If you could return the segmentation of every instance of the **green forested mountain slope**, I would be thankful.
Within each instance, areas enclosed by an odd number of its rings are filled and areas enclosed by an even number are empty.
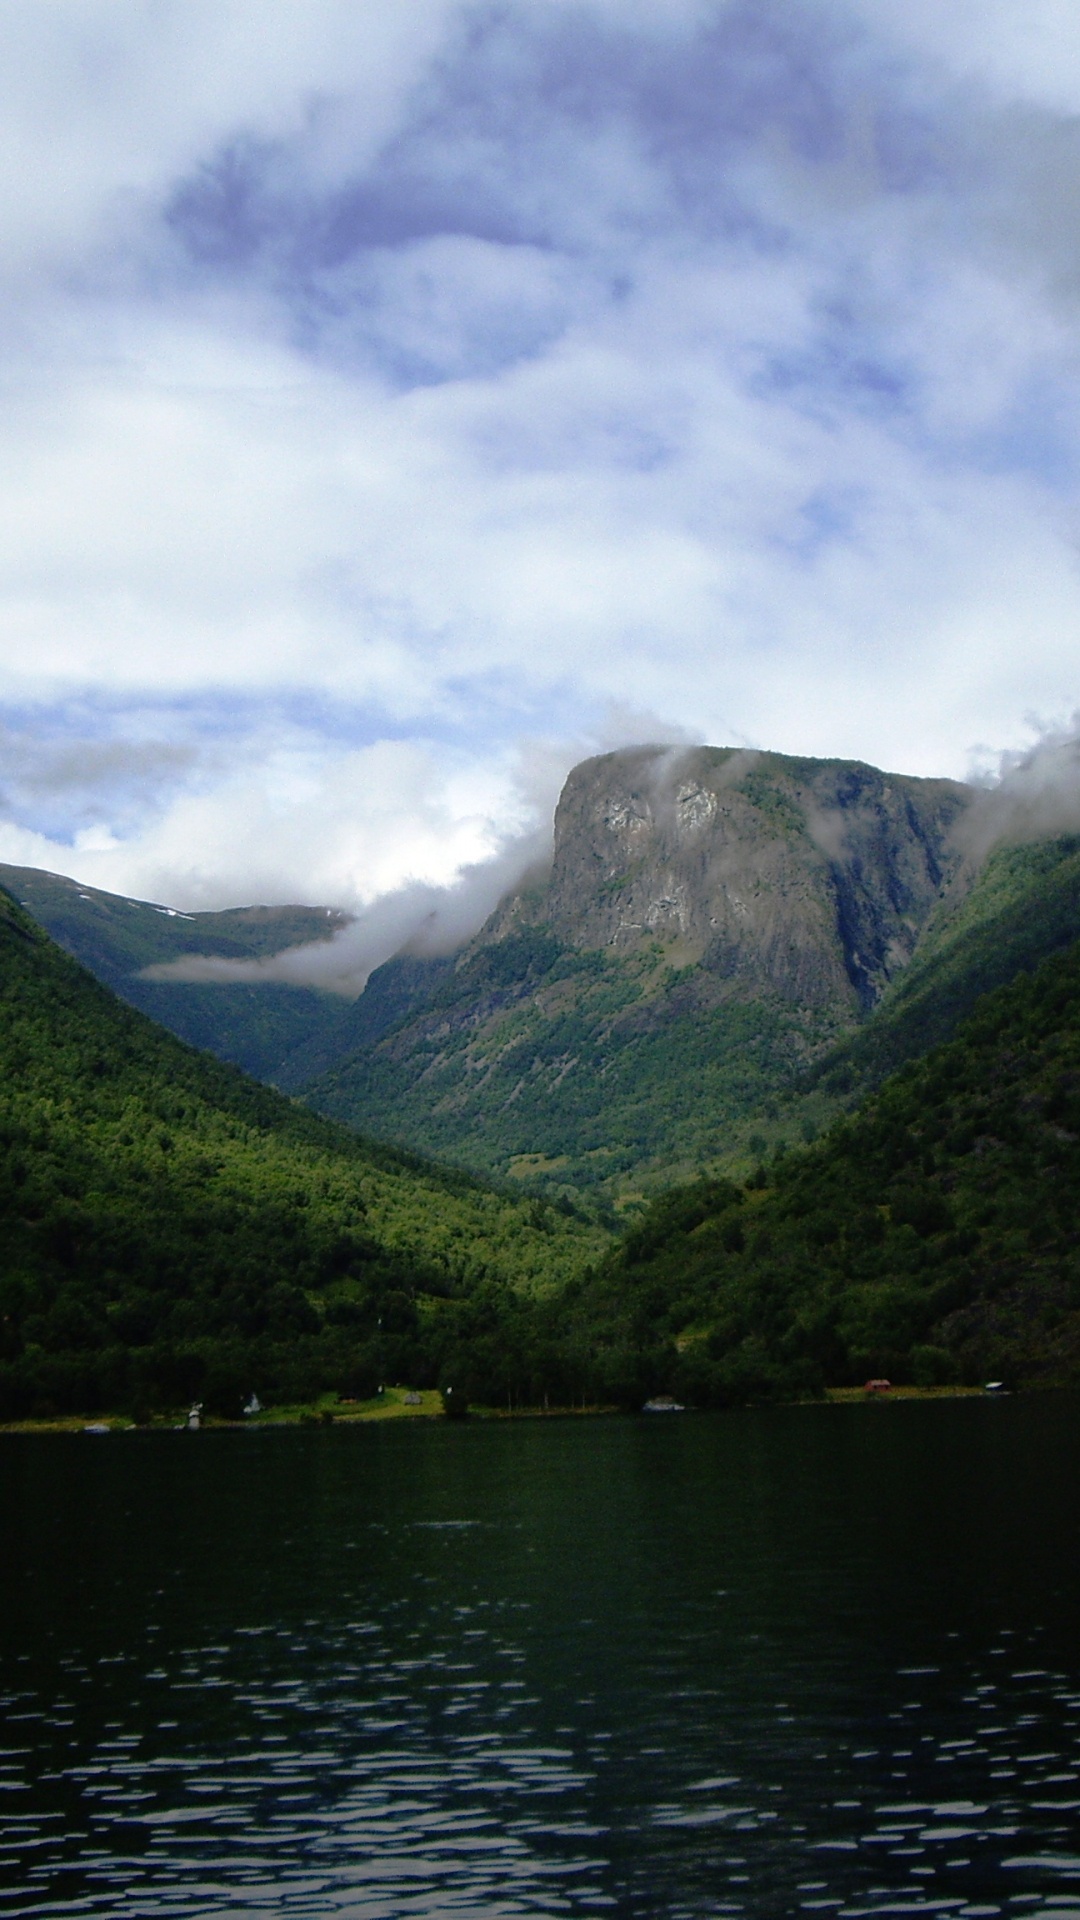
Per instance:
[[[1080,837],[1065,834],[1031,844],[999,846],[982,862],[963,865],[930,917],[909,964],[890,985],[862,1024],[843,1035],[792,1085],[782,1088],[729,1132],[726,1150],[708,1164],[707,1171],[742,1178],[755,1158],[814,1137],[840,1112],[851,1109],[896,1068],[949,1038],[981,997],[1080,939]]]
[[[323,907],[247,907],[189,914],[89,887],[72,879],[35,869],[0,865],[0,882],[65,951],[73,955],[109,988],[188,1042],[234,1063],[260,1078],[276,1080],[283,1061],[299,1047],[320,1044],[334,1057],[333,1037],[352,1009],[340,996],[268,981],[251,984],[146,979],[141,970],[197,955],[232,960],[263,959],[289,948],[324,940],[348,923],[349,915]]]
[[[963,872],[930,918],[910,964],[888,990],[864,1027],[843,1042],[822,1066],[817,1078],[823,1086],[867,1088],[889,1071],[949,1037],[979,998],[1080,939],[1080,837],[1068,834],[1025,845],[998,847],[978,870]]]
[[[833,1044],[858,1024],[907,962],[959,858],[950,834],[971,796],[955,783],[887,775],[865,765],[704,748],[675,754],[652,747],[602,756],[570,774],[557,811],[551,879],[508,901],[458,959],[429,1001],[309,1084],[311,1102],[340,1119],[484,1171],[526,1178],[549,1189],[653,1187],[726,1155]]]
[[[926,1384],[1000,1376],[1019,1383],[1080,1378],[1080,944],[983,999],[950,1041],[888,1079],[860,1112],[838,1122],[823,1142],[783,1159],[744,1188],[725,1181],[697,1182],[659,1199],[594,1278],[570,1290],[558,1309],[556,1343],[612,1390],[631,1394],[663,1385],[701,1400],[784,1394],[880,1376]]]
[[[971,794],[955,783],[887,775],[860,763],[804,760],[738,750],[641,748],[602,756],[573,769],[558,805],[551,876],[507,901],[489,924],[451,961],[399,957],[377,971],[356,1003],[273,983],[227,986],[138,977],[146,962],[191,952],[248,953],[255,930],[281,944],[324,930],[319,913],[279,927],[282,909],[180,918],[42,875],[17,874],[22,899],[101,979],[190,1041],[233,1060],[356,1128],[556,1198],[622,1202],[709,1165],[736,1164],[784,1135],[788,1105],[811,1067],[862,1021],[909,959],[958,860],[951,833]],[[819,1125],[844,1097],[824,1082],[799,1103],[802,1126]]]
[[[169,963],[195,954],[242,960],[266,958],[294,946],[326,939],[349,923],[350,916],[333,908],[300,906],[248,907],[188,913],[154,903],[109,893],[43,870],[0,865],[0,883],[57,941],[110,986],[150,965]]]
[[[225,1065],[191,1051],[105,990],[51,942],[8,895],[0,891],[0,1416],[37,1408],[169,1402],[197,1392],[231,1405],[246,1388],[272,1393],[371,1381],[382,1373],[435,1375],[461,1306],[549,1288],[597,1252],[603,1236],[535,1203],[508,1201],[468,1180],[356,1139]]]
[[[313,1023],[307,1034],[296,1041],[271,1074],[274,1083],[287,1092],[301,1093],[323,1074],[335,1069],[343,1060],[374,1047],[387,1034],[430,1005],[444,980],[455,969],[453,956],[422,957],[402,952],[373,971],[358,999],[344,1003],[333,1025]]]
[[[711,983],[695,967],[674,968],[661,947],[628,956],[568,948],[543,929],[526,929],[479,948],[443,983],[432,1003],[373,1046],[364,1047],[305,1090],[318,1110],[489,1174],[515,1176],[549,1191],[613,1191],[689,1171],[723,1150],[731,1123],[773,1101],[836,1035],[839,1024],[824,1011],[798,1009],[767,992],[709,1005]]]
[[[876,1375],[932,1383],[1000,1376],[1021,1384],[1080,1376],[1080,944],[982,999],[949,1042],[902,1069],[814,1147],[790,1153],[743,1184],[707,1178],[661,1196],[610,1254],[601,1235],[534,1202],[514,1204],[457,1176],[353,1138],[228,1067],[194,1054],[99,987],[0,893],[0,1413],[172,1404],[191,1394],[232,1411],[245,1391],[299,1398],[325,1386],[364,1392],[388,1374],[426,1384],[446,1375],[483,1399],[628,1401],[665,1387],[697,1403],[795,1394]]]

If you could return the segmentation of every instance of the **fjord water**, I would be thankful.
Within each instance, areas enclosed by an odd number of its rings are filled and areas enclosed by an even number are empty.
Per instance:
[[[0,1914],[379,1916],[938,1914],[1080,1913],[1080,1401],[1059,1395],[669,1417],[130,1435],[0,1436]]]

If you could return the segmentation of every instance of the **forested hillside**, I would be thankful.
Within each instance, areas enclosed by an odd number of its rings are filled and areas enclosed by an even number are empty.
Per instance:
[[[729,1127],[775,1100],[838,1032],[827,1012],[793,1009],[770,994],[733,997],[721,1007],[702,1005],[696,967],[673,967],[661,945],[628,957],[570,948],[543,929],[523,929],[472,953],[442,984],[431,1004],[375,1044],[358,1050],[304,1090],[313,1105],[347,1123],[383,1130],[391,1140],[423,1142],[424,1150],[493,1175],[515,1177],[553,1194],[612,1193],[667,1181],[724,1151]]]
[[[1080,939],[1080,836],[1058,835],[1031,844],[1001,845],[983,863],[960,873],[931,916],[910,964],[891,986],[866,1024],[836,1049],[815,1077],[820,1084],[846,1090],[868,1088],[896,1067],[949,1037],[979,998]]]
[[[323,941],[348,924],[350,916],[334,908],[300,906],[253,906],[191,913],[86,886],[67,877],[34,869],[0,865],[0,882],[67,953],[71,954],[113,991],[194,1046],[207,1050],[262,1079],[276,1082],[283,1062],[298,1048],[320,1043],[334,1058],[336,1033],[351,1012],[351,1004],[335,994],[268,981],[215,983],[146,977],[145,970],[197,956],[236,961],[264,959],[289,948]]]
[[[702,1178],[658,1198],[611,1253],[599,1232],[538,1202],[513,1203],[458,1176],[348,1135],[293,1102],[186,1048],[95,984],[0,893],[0,1225],[0,1413],[154,1407],[196,1396],[234,1412],[245,1392],[303,1398],[323,1388],[364,1393],[388,1375],[427,1385],[448,1377],[480,1399],[632,1404],[663,1388],[699,1405],[804,1393],[876,1375],[934,1385],[998,1376],[1017,1383],[1065,1381],[1080,1376],[1080,944],[981,999],[950,1042],[905,1066],[815,1145],[773,1159],[745,1182]]]
[[[702,1180],[659,1199],[592,1279],[568,1290],[557,1315],[557,1342],[611,1392],[630,1398],[663,1385],[700,1402],[793,1394],[878,1376],[929,1384],[1003,1377],[1011,1383],[1060,1382],[1080,1378],[1080,944],[984,998],[950,1041],[892,1076],[860,1111],[836,1124],[826,1139],[761,1170],[748,1184]]]
[[[161,1405],[195,1394],[234,1411],[243,1393],[304,1395],[324,1386],[363,1392],[388,1375],[435,1380],[464,1308],[497,1313],[504,1297],[548,1290],[597,1254],[604,1235],[537,1203],[509,1201],[469,1180],[362,1141],[211,1058],[193,1052],[105,990],[54,945],[6,893],[0,895],[0,1418],[31,1410]]]
[[[893,981],[864,1022],[841,1037],[801,1074],[732,1128],[723,1151],[712,1159],[710,1172],[742,1178],[755,1159],[814,1138],[841,1112],[852,1110],[894,1070],[952,1036],[980,998],[1080,939],[1080,837],[1062,834],[1029,844],[999,846],[980,862],[968,863],[958,872],[931,915],[908,966]]]

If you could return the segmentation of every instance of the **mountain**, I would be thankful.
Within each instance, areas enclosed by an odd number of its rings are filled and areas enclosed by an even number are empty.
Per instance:
[[[799,1395],[877,1375],[931,1385],[999,1377],[1017,1385],[1074,1382],[1080,1375],[1080,940],[1070,937],[1079,845],[1061,840],[1000,851],[962,893],[958,866],[927,921],[925,956],[889,986],[852,1045],[899,1008],[887,1045],[912,1046],[920,1021],[948,1018],[953,1037],[908,1061],[814,1144],[776,1156],[747,1179],[699,1178],[660,1194],[617,1245],[558,1207],[506,1198],[471,1179],[360,1138],[177,1040],[102,988],[0,892],[0,1415],[171,1406],[191,1396],[233,1413],[246,1392],[297,1400],[327,1388],[366,1394],[383,1377],[453,1382],[485,1401],[635,1404],[662,1389],[700,1405]],[[444,975],[435,997],[483,964],[490,1001],[518,984],[524,942],[544,983],[558,970],[528,901],[507,904],[497,936]],[[958,1014],[986,969],[1005,966],[1014,976]],[[1039,946],[1059,948],[1035,966]]]
[[[754,1116],[776,1119],[778,1100],[871,1012],[908,964],[935,909],[963,862],[953,832],[972,795],[958,783],[885,774],[860,763],[799,759],[727,749],[642,748],[600,756],[573,769],[558,805],[551,876],[508,900],[440,977],[432,977],[430,1000],[303,1088],[312,1105],[347,1122],[486,1172],[573,1193],[590,1188],[610,1194],[656,1185],[725,1155]],[[820,1122],[836,1108],[824,1084],[805,1109]],[[399,961],[373,976],[367,992],[387,992]]]
[[[1063,1384],[1080,1379],[1080,942],[981,999],[950,1041],[889,1077],[858,1113],[837,1122],[824,1140],[759,1171],[748,1183],[700,1180],[657,1199],[598,1272],[570,1285],[554,1304],[547,1335],[555,1351],[577,1358],[581,1390],[632,1400],[662,1387],[700,1403],[781,1397],[881,1376],[928,1385],[1002,1378],[1010,1384]]]
[[[186,917],[26,870],[7,870],[20,897],[102,979],[192,1043],[231,1059],[348,1125],[615,1222],[616,1212],[699,1172],[742,1180],[759,1159],[814,1138],[898,1066],[950,1036],[980,997],[1080,937],[1080,837],[1059,836],[974,856],[986,839],[985,798],[956,783],[887,775],[865,765],[726,750],[641,748],[602,756],[572,770],[558,806],[551,874],[513,894],[459,953],[434,959],[403,953],[374,972],[358,1000],[272,983],[229,986],[143,979],[143,966],[195,952],[247,958],[323,936],[345,920],[320,908],[255,908]]]
[[[980,998],[1080,939],[1080,836],[1059,834],[1031,844],[999,846],[982,864],[963,862],[932,913],[909,967],[892,984],[865,1025],[837,1047],[814,1075],[820,1084],[846,1091],[871,1088],[894,1068],[948,1037]]]
[[[509,1200],[468,1178],[367,1142],[178,1040],[112,994],[49,939],[10,894],[0,894],[0,1418],[50,1410],[166,1406],[196,1395],[220,1410],[237,1410],[243,1392],[302,1398],[324,1387],[366,1393],[387,1376],[432,1383],[465,1334],[479,1350],[485,1326],[514,1315],[516,1301],[553,1288],[603,1250],[604,1236],[540,1202]]]
[[[145,979],[141,970],[196,955],[235,960],[263,959],[292,947],[326,940],[350,922],[350,915],[324,906],[245,907],[215,912],[182,913],[172,908],[104,892],[71,879],[35,869],[0,865],[0,882],[65,951],[69,952],[112,990],[188,1042],[233,1062],[258,1077],[273,1080],[280,1064],[300,1046],[322,1046],[328,1059],[334,1055],[332,1038],[350,1007],[340,996],[271,982],[226,984]]]

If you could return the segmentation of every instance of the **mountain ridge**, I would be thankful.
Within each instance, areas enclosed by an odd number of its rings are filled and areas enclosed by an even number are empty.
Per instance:
[[[549,1190],[619,1196],[632,1186],[675,1178],[724,1152],[724,1133],[797,1083],[888,989],[916,949],[920,933],[962,857],[952,831],[974,796],[958,783],[884,774],[861,763],[811,760],[732,749],[643,747],[595,757],[571,771],[556,812],[551,876],[506,900],[438,982],[428,1007],[418,1006],[381,1037],[301,1090],[319,1109],[493,1174],[527,1179]]]
[[[0,865],[0,883],[61,946],[115,993],[187,1042],[269,1081],[282,1060],[301,1044],[317,1041],[329,1048],[346,1009],[339,997],[311,988],[283,986],[275,982],[176,983],[147,977],[147,968],[196,956],[233,960],[259,960],[300,945],[324,942],[352,922],[352,914],[327,906],[253,906],[187,913],[156,903],[115,894],[45,870]]]
[[[168,1405],[190,1394],[227,1413],[248,1388],[294,1398],[325,1388],[368,1392],[379,1377],[445,1381],[499,1404],[636,1403],[660,1390],[700,1405],[809,1394],[872,1374],[936,1385],[997,1375],[1022,1384],[1058,1384],[1080,1374],[1080,1184],[1080,835],[998,847],[976,868],[938,819],[946,852],[934,898],[925,842],[909,822],[920,931],[867,1015],[839,923],[820,969],[821,911],[807,914],[794,953],[777,946],[768,897],[754,924],[755,956],[775,961],[764,988],[754,966],[708,966],[710,929],[684,918],[666,943],[635,903],[607,948],[569,944],[570,921],[553,928],[541,886],[510,900],[458,957],[391,961],[347,1017],[366,1024],[363,1070],[405,1067],[430,1126],[447,1092],[451,1141],[462,1111],[453,1098],[472,1079],[472,1149],[486,1117],[492,1162],[557,1205],[483,1189],[472,1177],[339,1130],[309,1109],[182,1045],[93,980],[0,891],[0,1207],[6,1254],[0,1278],[0,1414]],[[652,871],[639,852],[647,829],[587,820],[618,880],[630,845],[634,902],[677,902],[663,821]],[[809,831],[791,812],[794,774],[774,757],[748,795],[771,861],[794,858]],[[877,955],[913,903],[892,856],[869,868],[853,835]],[[648,1198],[617,1249],[578,1215],[607,1216],[620,1190]],[[508,1159],[506,1108],[532,1148]],[[613,926],[601,875],[588,910]],[[585,773],[579,791],[606,808],[612,796]],[[572,829],[561,844],[572,866],[583,850]],[[595,1072],[565,1070],[595,1047]],[[679,1152],[694,1179],[671,1184]],[[746,887],[723,862],[717,885]]]
[[[762,1156],[812,1138],[895,1067],[948,1037],[978,998],[1080,936],[1080,840],[1064,835],[972,853],[987,842],[986,797],[960,783],[886,773],[860,762],[800,758],[738,749],[642,747],[596,756],[570,771],[555,815],[551,869],[520,886],[454,954],[433,958],[405,951],[374,971],[357,1001],[288,985],[119,981],[120,991],[191,1041],[234,1060],[349,1126],[606,1218],[699,1170],[742,1178]],[[100,896],[97,908],[69,881],[64,899],[113,929],[148,923],[171,955],[199,944],[200,926],[236,943],[296,931],[326,933],[326,909],[274,909],[261,929],[241,914],[196,916],[189,924]],[[70,919],[68,943],[94,963],[93,940]]]
[[[845,994],[841,969],[862,1006],[871,1005],[914,948],[917,932],[960,856],[947,836],[973,796],[960,782],[883,773],[863,762],[803,758],[742,749],[641,747],[616,751],[581,762],[568,775],[555,812],[552,872],[544,891],[543,918],[558,938],[576,946],[629,950],[656,938],[717,971],[748,972],[795,999],[816,1001]],[[802,949],[793,956],[789,934],[800,909],[806,926]]]

